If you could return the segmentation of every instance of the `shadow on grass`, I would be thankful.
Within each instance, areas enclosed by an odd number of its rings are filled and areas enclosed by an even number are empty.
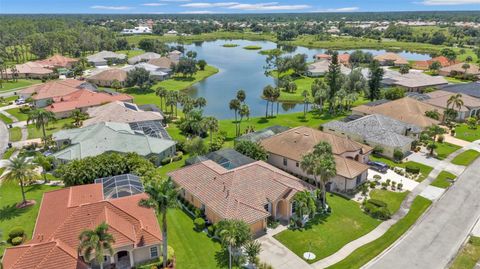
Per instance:
[[[133,87],[131,88],[127,88],[122,91],[124,93],[129,94],[144,95],[151,94],[155,92],[153,89],[141,89],[137,87]]]
[[[4,206],[1,208],[0,209],[0,221],[6,221],[20,216],[27,211],[29,207],[25,208],[18,208],[16,207],[16,203],[12,203],[14,204]]]
[[[32,184],[34,185],[27,186],[25,189],[25,193],[38,191],[38,190],[42,189],[42,185],[40,184]]]
[[[195,77],[172,77],[172,80],[177,81],[190,82],[195,80]]]

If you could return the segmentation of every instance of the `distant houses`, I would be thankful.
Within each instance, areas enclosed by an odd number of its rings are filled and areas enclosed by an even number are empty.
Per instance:
[[[430,67],[434,62],[438,62],[439,63],[441,68],[450,66],[451,65],[459,63],[456,61],[451,61],[447,58],[444,56],[437,56],[439,57],[435,57],[429,60],[421,61],[415,61],[412,66],[415,69],[423,70],[427,70],[431,68]]]
[[[92,83],[98,86],[105,87],[112,87],[114,82],[118,82],[121,87],[125,87],[125,82],[127,78],[127,71],[123,69],[119,68],[110,68],[112,69],[101,70],[87,78],[87,81]]]
[[[458,75],[468,76],[480,79],[480,70],[479,66],[473,63],[468,63],[468,68],[464,68],[465,63],[456,63],[458,64],[451,65],[440,69],[439,71],[439,75],[446,76],[452,76],[454,77]]]
[[[54,54],[54,55],[46,59],[37,61],[35,62],[46,68],[52,68],[50,69],[59,68],[72,68],[74,64],[78,62],[78,59],[66,57],[59,54]]]
[[[398,54],[391,52],[387,52],[387,53],[380,55],[375,56],[373,60],[377,60],[381,65],[388,66],[397,66],[408,65],[409,63],[407,60]]]
[[[142,34],[150,34],[152,33],[152,29],[150,27],[146,26],[138,26],[133,28],[127,29],[123,29],[120,33],[125,35]]]
[[[142,63],[134,64],[136,65],[127,66],[122,69],[128,72],[135,69],[136,68],[142,68],[146,70],[150,73],[150,77],[152,80],[159,81],[164,80],[168,78],[170,74],[170,72],[165,72],[159,67],[155,65],[144,62],[140,62]]]
[[[87,56],[87,59],[90,64],[94,66],[105,66],[109,64],[110,63],[124,63],[126,60],[127,56],[124,54],[118,54],[114,52],[108,51],[101,51],[97,53],[89,56]]]
[[[459,107],[455,107],[449,106],[457,112],[457,121],[464,121],[466,118],[475,116],[476,117],[480,115],[480,99],[470,96],[466,94],[462,94],[461,99],[464,104]],[[436,91],[430,92],[424,94],[425,98],[422,98],[422,101],[442,109],[447,109],[448,105],[448,99],[457,94],[448,91],[440,90]]]
[[[411,71],[405,74],[401,74],[401,73],[395,70],[386,69],[382,80],[382,84],[389,86],[396,86],[404,88],[406,91],[415,92],[421,92],[426,88],[443,86],[448,84],[448,81],[444,77],[440,76],[432,76],[416,71]]]
[[[128,59],[128,63],[132,65],[135,64],[142,62],[147,62],[150,60],[154,59],[161,58],[161,55],[153,52],[147,52],[130,58]]]
[[[15,76],[18,78],[25,78],[40,79],[53,78],[57,76],[52,69],[48,69],[41,64],[34,62],[27,62],[22,64],[17,64],[15,67],[16,71],[11,68],[6,69],[5,75],[9,78],[13,78]]]
[[[314,77],[318,77],[323,76],[328,72],[330,64],[330,60],[320,60],[308,65],[307,70],[306,72],[307,76]],[[340,66],[340,70],[342,74],[347,75],[352,71],[348,68],[342,64]]]

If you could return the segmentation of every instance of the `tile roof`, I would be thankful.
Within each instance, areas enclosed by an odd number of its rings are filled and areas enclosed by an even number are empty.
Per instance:
[[[285,172],[262,161],[258,161],[229,170],[210,160],[202,162],[179,169],[168,174],[176,184],[180,186],[192,194],[210,209],[223,219],[240,219],[250,224],[264,219],[271,214],[263,208],[267,203],[276,201],[280,199],[290,199],[293,195],[299,191],[315,189],[313,186]]]
[[[430,127],[428,126],[439,124],[440,122],[424,115],[426,111],[430,111],[437,110],[441,115],[444,110],[434,106],[417,100],[409,97],[405,97],[396,100],[380,104],[375,106],[371,106],[363,105],[352,108],[352,111],[355,112],[365,114],[380,114],[407,123],[419,126],[423,128]]]
[[[35,62],[46,68],[50,68],[63,67],[65,68],[70,66],[78,61],[78,59],[71,58],[63,56],[59,54],[56,54],[46,59],[37,61]]]
[[[466,94],[480,99],[480,82],[478,81],[476,82],[464,83],[445,85],[447,86],[440,87],[440,89],[444,91],[448,91],[453,93],[457,93]]]
[[[157,58],[149,60],[147,63],[150,64],[154,65],[162,69],[171,69],[173,63],[169,58],[165,57],[159,57],[161,58]]]
[[[116,80],[120,82],[124,82],[127,78],[127,71],[123,69],[117,68],[112,68],[102,71],[101,71],[87,78],[87,80],[92,81],[92,80],[103,81],[111,81]]]
[[[131,101],[134,99],[130,95],[124,94],[113,94],[102,92],[96,92],[84,89],[81,89],[60,97],[54,97],[54,103],[47,107],[46,109],[55,113],[62,112],[66,112],[71,111],[75,109],[86,108],[100,105],[116,101]]]
[[[150,75],[157,76],[164,76],[168,75],[167,73],[161,70],[158,66],[143,62],[131,66],[127,66],[123,68],[127,72],[135,69],[136,68],[142,68],[150,72]]]
[[[423,101],[429,104],[445,109],[447,108],[447,102],[450,97],[456,94],[457,93],[452,93],[448,91],[439,90],[425,94],[430,97],[430,98]],[[462,96],[461,98],[464,104],[460,109],[460,111],[468,111],[472,108],[479,108],[480,106],[480,100],[466,94],[461,94]],[[456,111],[459,108],[455,108]]]
[[[336,121],[332,121],[322,125],[323,127],[347,133],[345,135],[354,134],[361,136],[365,141],[377,144],[386,145],[392,147],[402,147],[413,142],[413,139],[405,135],[407,131],[410,133],[418,134],[423,130],[418,126],[402,122],[386,116],[378,114],[373,114],[348,122]]]
[[[87,126],[102,122],[117,122],[126,123],[146,121],[153,120],[163,120],[164,118],[161,113],[157,112],[145,111],[141,110],[136,104],[132,103],[125,102],[119,101],[115,101],[110,103],[95,107],[87,108],[87,114],[91,117],[83,122],[83,126]]]
[[[3,261],[6,269],[48,268],[57,269],[79,269],[88,268],[80,260],[77,255],[78,239],[79,234],[85,229],[92,229],[101,223],[106,222],[109,226],[109,231],[115,238],[114,248],[128,246],[139,247],[154,244],[160,244],[162,239],[159,225],[153,210],[138,206],[140,200],[147,197],[145,193],[109,200],[103,200],[102,184],[91,184],[66,188],[45,193],[42,200],[32,240],[24,245],[7,249]]]
[[[128,61],[129,64],[135,64],[139,62],[153,60],[151,59],[156,59],[161,57],[161,55],[153,52],[147,52],[130,58]]]
[[[401,74],[400,72],[394,70],[386,69],[383,78],[382,83],[389,85],[396,85],[405,87],[409,88],[428,87],[443,85],[447,85],[448,81],[442,76],[432,76],[422,73],[424,72],[411,71],[405,74]]]
[[[260,142],[263,147],[269,152],[281,156],[283,156],[296,161],[300,161],[304,155],[312,151],[315,145],[322,141],[328,142],[332,147],[333,154],[336,155],[337,170],[337,174],[349,178],[355,177],[357,175],[368,169],[368,166],[356,161],[351,162],[340,156],[345,153],[360,151],[364,153],[371,151],[371,147],[346,138],[327,133],[311,128],[301,126],[288,130],[265,139]]]
[[[82,84],[86,83],[83,81],[72,79],[67,79],[65,80],[57,80],[37,85],[34,85],[26,88],[21,91],[22,94],[33,94],[32,97],[35,100],[40,100],[44,99],[64,96],[79,90],[79,89],[83,88]]]
[[[321,60],[308,65],[308,71],[314,73],[324,73],[328,72],[330,64],[330,61],[326,60]],[[340,69],[341,73],[346,75],[350,74],[351,70],[351,69],[348,68],[341,64],[340,67]]]
[[[408,64],[408,61],[404,58],[398,54],[390,52],[387,52],[387,53],[380,55],[375,56],[374,59],[381,62],[386,61],[390,61],[396,64],[400,65],[404,64]]]
[[[105,51],[105,50],[89,56],[87,56],[87,60],[90,62],[101,62],[111,58],[121,59],[125,59],[127,55],[123,54],[118,54],[114,52],[110,51]]]
[[[23,64],[19,64],[15,65],[16,68],[19,74],[28,74],[45,75],[52,74],[53,70],[45,68],[43,65],[35,62],[27,62]],[[7,69],[5,73],[10,74],[12,73],[11,69]]]
[[[440,69],[440,73],[441,72],[449,73],[453,71],[459,73],[464,73],[465,71],[462,67],[464,63],[460,63],[445,67]],[[473,63],[469,63],[469,67],[470,66],[467,70],[467,74],[478,75],[480,75],[480,70],[479,66]]]

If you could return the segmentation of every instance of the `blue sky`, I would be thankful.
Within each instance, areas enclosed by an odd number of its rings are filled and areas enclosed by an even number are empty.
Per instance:
[[[334,1],[320,0],[208,0],[85,0],[0,0],[0,13],[134,13],[150,13],[154,14],[171,13],[261,13],[286,12],[303,12],[378,11],[447,10],[480,10],[480,0],[338,0]]]

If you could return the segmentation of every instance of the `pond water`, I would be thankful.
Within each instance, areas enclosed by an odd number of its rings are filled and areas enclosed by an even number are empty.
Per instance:
[[[242,89],[246,91],[247,97],[246,102],[250,108],[251,117],[264,115],[266,101],[260,98],[262,91],[265,86],[269,84],[273,85],[274,81],[272,77],[265,76],[263,67],[267,56],[259,54],[257,50],[249,50],[243,49],[244,46],[253,45],[258,45],[262,47],[262,50],[277,48],[277,44],[272,42],[264,41],[232,40],[218,40],[214,41],[196,43],[184,46],[187,52],[189,50],[197,52],[197,59],[205,59],[209,65],[213,65],[219,69],[218,73],[196,84],[193,90],[186,92],[193,97],[203,97],[207,99],[207,105],[204,109],[204,114],[210,116],[214,116],[220,119],[230,118],[234,117],[233,111],[229,111],[229,101],[235,97],[238,89]],[[289,50],[291,55],[300,53],[308,55],[308,61],[313,61],[313,55],[326,51],[322,49],[311,49],[304,47],[294,47]],[[303,111],[303,105],[283,103],[280,107],[280,113]],[[427,55],[407,52],[398,53],[409,60],[425,60],[431,58]],[[370,52],[374,55],[382,54],[386,52],[385,50],[362,50]],[[231,43],[240,45],[232,48],[226,48],[221,45]],[[348,50],[338,52],[340,53],[354,51]]]

